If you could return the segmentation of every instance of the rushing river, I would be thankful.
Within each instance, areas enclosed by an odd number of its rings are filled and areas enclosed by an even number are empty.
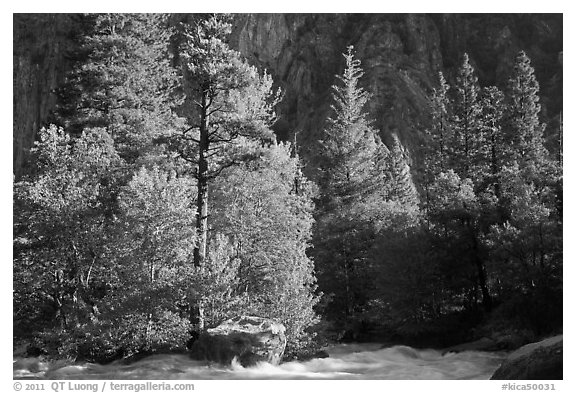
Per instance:
[[[186,355],[154,355],[128,365],[117,362],[106,365],[83,363],[72,365],[54,363],[50,364],[41,362],[36,359],[14,359],[13,378],[54,379],[160,379],[166,380],[177,379],[193,380],[204,379],[402,379],[489,379],[504,357],[504,353],[497,353],[470,351],[444,354],[440,351],[431,349],[419,350],[404,346],[398,346],[383,348],[381,344],[342,344],[327,349],[330,357],[301,362],[297,361],[285,362],[278,366],[263,363],[254,367],[246,368],[234,363],[227,367],[189,359]]]

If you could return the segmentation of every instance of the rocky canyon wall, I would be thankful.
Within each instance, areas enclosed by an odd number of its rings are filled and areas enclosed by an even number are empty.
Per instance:
[[[562,15],[524,15],[390,14],[304,14],[254,14],[239,16],[235,27],[232,42],[251,62],[269,70],[278,84],[285,90],[285,97],[280,106],[281,119],[275,128],[281,138],[291,139],[296,132],[303,151],[313,157],[313,144],[320,134],[331,111],[331,86],[344,68],[343,53],[348,45],[353,45],[364,70],[363,87],[373,95],[367,107],[374,125],[380,132],[383,140],[389,143],[391,134],[396,133],[411,153],[411,157],[418,161],[417,151],[428,117],[428,99],[433,87],[437,84],[439,71],[443,71],[449,82],[453,81],[464,51],[470,55],[482,85],[495,85],[504,89],[517,52],[525,50],[531,58],[541,85],[543,119],[550,124],[548,134],[554,133],[562,106]]]

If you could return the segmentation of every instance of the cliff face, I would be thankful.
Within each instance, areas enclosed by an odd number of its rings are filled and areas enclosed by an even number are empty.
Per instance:
[[[14,14],[13,21],[13,132],[13,170],[16,177],[20,175],[27,163],[27,153],[32,146],[38,131],[48,121],[57,101],[55,90],[61,82],[68,67],[67,52],[71,44],[70,39],[73,29],[72,17],[67,14]]]
[[[416,148],[419,144],[428,116],[428,98],[432,88],[437,84],[438,72],[443,70],[449,81],[453,81],[464,51],[470,55],[482,85],[494,85],[504,88],[516,55],[521,50],[526,51],[531,58],[541,85],[543,121],[550,122],[549,133],[554,132],[558,116],[562,108],[562,15],[481,15],[359,14],[333,14],[305,15],[260,14],[239,16],[231,42],[253,63],[268,69],[285,92],[285,97],[280,106],[281,121],[275,127],[280,138],[291,139],[296,131],[303,151],[312,154],[314,140],[318,139],[325,124],[325,120],[331,113],[331,86],[344,67],[342,54],[348,45],[353,45],[364,70],[363,87],[373,95],[367,107],[374,125],[380,132],[384,141],[389,142],[392,133],[396,133],[417,161]]]
[[[418,163],[416,152],[427,117],[427,100],[432,88],[437,84],[437,72],[444,71],[451,82],[463,53],[468,52],[483,85],[495,84],[503,88],[516,53],[524,49],[531,58],[540,82],[544,120],[552,124],[547,129],[552,133],[562,106],[562,15],[509,15],[331,14],[245,14],[237,16],[230,43],[256,65],[268,70],[286,94],[279,108],[281,118],[274,128],[281,139],[292,139],[296,132],[305,157],[313,158],[314,142],[319,136],[331,111],[331,86],[344,67],[343,53],[348,45],[353,45],[364,70],[363,87],[373,95],[367,107],[371,118],[385,141],[389,143],[392,132],[397,134]],[[71,62],[67,55],[77,42],[79,36],[73,15],[16,15],[14,19],[14,172],[17,177],[26,163],[26,153],[32,144],[38,129],[48,122],[57,100],[54,90],[62,80]]]
[[[372,120],[385,139],[393,132],[400,134],[402,139],[415,139],[416,125],[420,123],[425,112],[426,98],[433,83],[434,77],[441,68],[440,40],[438,30],[428,17],[419,15],[255,15],[245,16],[237,26],[238,49],[253,62],[269,69],[286,94],[280,108],[282,120],[277,126],[277,131],[281,137],[288,138],[295,132],[299,132],[298,139],[305,149],[318,137],[330,112],[331,98],[331,86],[335,81],[335,75],[343,72],[344,62],[342,55],[348,45],[354,45],[357,58],[361,60],[365,75],[362,81],[364,88],[372,94],[368,107]],[[266,40],[270,29],[275,29],[274,39]]]

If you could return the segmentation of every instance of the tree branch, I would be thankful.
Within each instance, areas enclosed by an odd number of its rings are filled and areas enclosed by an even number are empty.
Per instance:
[[[231,111],[227,111],[223,110],[223,106],[221,105],[209,111],[208,112],[208,116],[210,116],[217,112],[229,112]]]
[[[200,141],[199,140],[192,137],[189,137],[183,136],[183,139],[187,141],[191,141],[197,144],[200,144]]]
[[[222,171],[227,168],[231,167],[235,165],[239,165],[240,163],[234,160],[230,162],[221,166],[220,168],[207,176],[208,179],[214,179],[218,176],[219,176]]]
[[[225,138],[218,136],[215,138],[210,140],[211,144],[212,143],[231,142],[236,139],[237,139],[238,135],[233,135],[228,138]]]
[[[205,155],[206,158],[210,158],[214,156],[219,153],[221,149],[217,148],[213,149],[209,149],[213,151],[212,153],[209,153]]]
[[[187,157],[185,155],[183,152],[179,151],[178,154],[178,156],[188,162],[193,164],[198,165],[198,161]]]

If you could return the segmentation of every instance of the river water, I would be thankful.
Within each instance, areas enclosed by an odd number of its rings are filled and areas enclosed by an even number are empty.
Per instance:
[[[417,379],[489,379],[505,357],[504,353],[470,351],[442,354],[441,350],[417,349],[405,346],[397,346],[382,348],[382,344],[340,344],[327,349],[330,357],[301,362],[297,361],[287,362],[274,366],[263,362],[255,367],[245,368],[234,362],[229,367],[191,360],[185,355],[154,355],[128,365],[117,362],[106,365],[83,363],[68,366],[61,363],[44,363],[36,359],[14,359],[13,378],[50,379],[139,379],[160,379],[164,380],[181,379],[187,380],[210,379],[390,379],[394,380]]]

